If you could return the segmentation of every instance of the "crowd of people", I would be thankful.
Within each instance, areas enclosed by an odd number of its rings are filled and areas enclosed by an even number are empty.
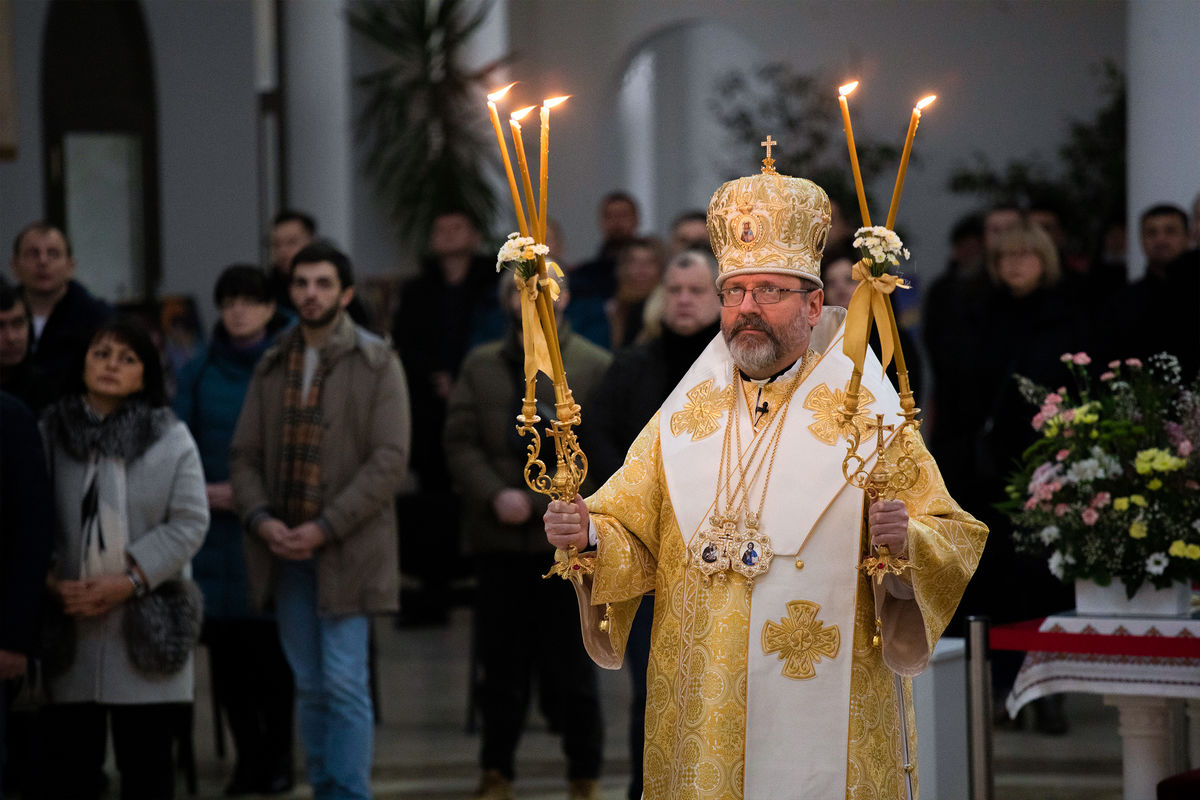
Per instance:
[[[129,320],[77,281],[70,242],[62,227],[37,221],[16,233],[10,265],[14,284],[0,283],[0,499],[4,522],[0,582],[0,746],[7,749],[0,787],[27,797],[100,797],[109,729],[123,798],[170,798],[175,790],[174,740],[191,721],[195,641],[207,648],[217,703],[233,737],[236,759],[226,788],[229,796],[290,791],[294,780],[293,726],[298,721],[305,776],[317,797],[369,797],[374,712],[370,680],[370,618],[399,611],[405,625],[443,625],[456,598],[443,565],[458,554],[473,562],[475,699],[482,724],[478,798],[512,798],[518,745],[535,691],[550,728],[561,734],[570,798],[597,798],[603,755],[602,705],[594,666],[579,638],[568,584],[546,580],[545,497],[529,490],[522,477],[526,445],[512,425],[525,387],[519,296],[510,275],[498,275],[478,221],[452,210],[435,218],[419,274],[402,284],[389,338],[356,293],[352,259],[318,235],[311,216],[286,210],[272,226],[270,265],[234,264],[221,271],[212,290],[219,317],[206,341],[175,375],[165,374],[161,333]],[[1119,224],[1090,247],[1064,229],[1053,209],[1000,206],[962,220],[951,233],[952,261],[924,294],[920,315],[901,313],[903,345],[924,418],[926,439],[953,496],[993,531],[959,611],[1004,621],[1034,617],[1071,606],[1070,595],[1042,564],[1018,554],[999,511],[1007,469],[1034,437],[1016,376],[1054,387],[1067,381],[1060,353],[1088,351],[1096,363],[1171,351],[1190,375],[1200,368],[1200,201],[1190,214],[1172,205],[1153,205],[1139,219],[1146,275],[1129,282]],[[681,214],[663,239],[645,235],[633,197],[614,191],[600,203],[601,242],[593,259],[565,266],[558,301],[563,360],[584,419],[577,433],[591,463],[585,496],[618,471],[637,435],[719,331],[718,271],[703,210]],[[630,799],[642,796],[642,755],[653,594],[634,618],[625,655],[632,682]],[[846,306],[854,289],[852,229],[843,222],[832,230],[821,265],[825,306]],[[1039,729],[1065,731],[1061,708],[1050,702],[1038,707]],[[538,416],[554,418],[552,387],[538,383]],[[1015,664],[997,663],[998,691],[1015,675]],[[550,258],[562,261],[561,235],[549,236]]]

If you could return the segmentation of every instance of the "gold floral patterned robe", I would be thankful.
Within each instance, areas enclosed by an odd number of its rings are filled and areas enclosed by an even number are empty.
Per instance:
[[[746,750],[762,745],[747,739],[747,661],[750,648],[760,648],[760,630],[750,630],[751,591],[740,574],[709,582],[691,566],[675,503],[711,504],[713,496],[671,498],[662,453],[663,430],[675,434],[656,414],[634,442],[621,469],[587,503],[598,537],[594,576],[579,590],[584,638],[595,661],[611,669],[619,666],[640,596],[654,590],[656,598],[647,684],[644,784],[646,800],[744,797]],[[919,481],[900,496],[910,513],[908,556],[912,567],[895,593],[857,573],[852,635],[841,634],[843,657],[816,667],[850,669],[845,797],[857,800],[901,800],[907,796],[904,777],[905,754],[916,765],[915,718],[912,711],[910,678],[924,668],[937,640],[952,615],[982,551],[987,529],[954,503],[919,436],[911,439],[921,469]],[[807,739],[823,736],[822,720],[799,718],[784,742],[771,742],[772,752],[801,752]],[[801,785],[773,789],[772,797],[809,797]],[[780,408],[780,384],[769,384],[763,389],[772,409]],[[691,431],[714,413],[697,401]],[[903,729],[898,716],[897,683],[903,686],[907,725]],[[790,558],[777,556],[770,570],[795,570]],[[598,629],[607,606],[610,622],[607,634]],[[883,647],[872,646],[879,618]],[[840,403],[840,394],[831,390],[825,404]],[[738,392],[750,405],[760,398]],[[907,729],[907,749],[901,739]]]

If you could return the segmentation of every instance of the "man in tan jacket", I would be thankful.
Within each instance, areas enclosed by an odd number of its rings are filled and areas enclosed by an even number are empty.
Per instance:
[[[368,685],[369,614],[396,610],[398,594],[397,543],[393,498],[406,470],[410,439],[409,399],[401,367],[386,342],[355,326],[345,310],[354,294],[352,267],[346,255],[326,244],[311,244],[293,257],[290,290],[301,324],[261,358],[251,382],[231,447],[231,479],[235,502],[247,530],[246,555],[251,588],[256,606],[274,605],[285,653],[295,675],[301,732],[309,780],[316,798],[369,798],[373,712]]]

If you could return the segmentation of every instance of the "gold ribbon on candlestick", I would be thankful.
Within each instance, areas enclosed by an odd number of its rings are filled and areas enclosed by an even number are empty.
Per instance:
[[[513,278],[520,294],[522,327],[524,351],[524,374],[527,381],[535,378],[538,370],[547,375],[551,380],[556,380],[545,332],[540,321],[536,305],[540,287],[547,292],[552,303],[557,301],[560,291],[558,283],[551,278],[540,278],[536,273],[524,279],[514,271]],[[554,261],[547,265],[561,276],[562,272]]]
[[[892,360],[895,340],[899,336],[888,308],[888,296],[898,288],[906,289],[911,288],[902,278],[885,272],[877,276],[872,273],[868,260],[863,258],[852,267],[852,277],[860,282],[849,302],[845,325],[843,351],[852,361],[856,369],[861,373],[870,336],[872,321],[880,332],[881,362],[884,371]]]

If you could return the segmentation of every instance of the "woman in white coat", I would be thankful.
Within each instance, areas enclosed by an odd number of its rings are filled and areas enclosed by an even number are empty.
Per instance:
[[[135,325],[117,320],[99,328],[84,353],[77,386],[44,414],[42,423],[51,471],[58,524],[50,589],[61,602],[63,622],[56,645],[47,656],[47,704],[40,718],[42,775],[37,790],[47,797],[92,798],[101,792],[107,728],[111,725],[122,799],[174,797],[173,725],[193,696],[192,652],[199,623],[199,596],[184,578],[206,532],[209,516],[198,450],[187,429],[167,407],[161,362],[150,337]]]

